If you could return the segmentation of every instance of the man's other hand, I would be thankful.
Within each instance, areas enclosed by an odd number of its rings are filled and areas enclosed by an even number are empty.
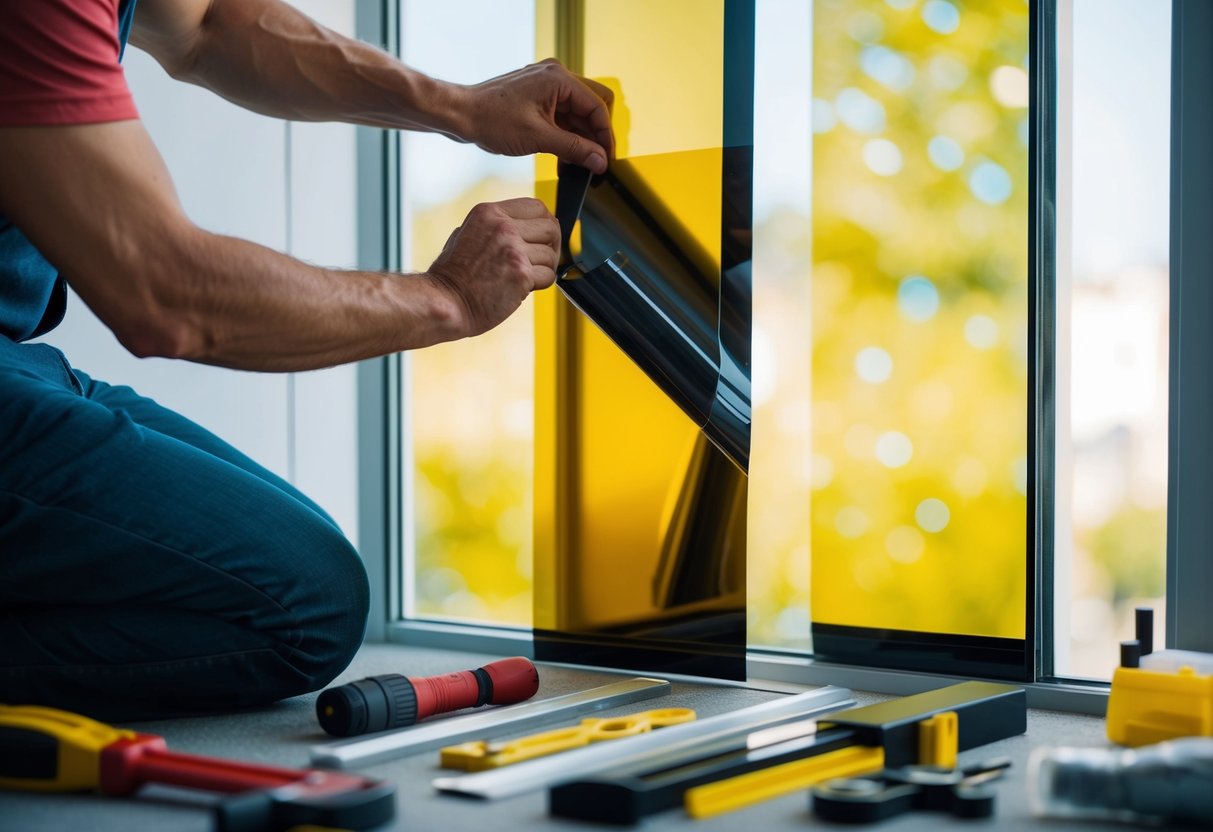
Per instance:
[[[452,233],[444,248],[426,274],[455,300],[455,331],[462,337],[477,335],[498,325],[518,308],[530,292],[551,286],[555,279],[560,247],[560,231],[558,223],[539,199],[519,198],[495,203],[482,203],[473,208],[462,225]]]
[[[543,152],[554,154],[562,161],[582,166],[602,174],[614,152],[614,138],[610,120],[611,90],[601,84],[572,74],[554,59],[548,59],[468,88],[472,95],[470,115],[471,125],[467,138],[491,152],[514,156]]]

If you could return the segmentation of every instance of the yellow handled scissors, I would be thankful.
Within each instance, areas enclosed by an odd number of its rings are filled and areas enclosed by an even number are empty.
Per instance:
[[[591,743],[627,737],[649,732],[653,729],[691,721],[697,717],[695,711],[687,708],[668,708],[651,710],[621,717],[583,719],[579,725],[549,731],[503,742],[473,741],[441,749],[440,767],[470,771],[483,771],[587,745]]]

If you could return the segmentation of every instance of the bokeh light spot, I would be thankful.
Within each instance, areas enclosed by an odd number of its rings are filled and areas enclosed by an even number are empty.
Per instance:
[[[463,575],[459,572],[453,569],[445,567],[434,567],[423,572],[419,570],[417,576],[420,585],[418,589],[426,598],[443,598],[466,591],[467,585]]]
[[[848,32],[855,41],[866,44],[878,42],[884,36],[884,23],[880,16],[871,11],[861,9],[850,16],[847,25]]]
[[[973,194],[982,202],[992,205],[998,205],[1007,201],[1012,194],[1013,186],[1011,178],[1005,169],[996,163],[989,161],[985,161],[976,166],[969,175],[969,187]]]
[[[811,117],[812,129],[815,134],[827,133],[837,125],[837,117],[832,103],[822,98],[815,98],[812,100]]]
[[[944,502],[935,498],[929,498],[920,502],[915,511],[915,519],[921,529],[930,533],[937,533],[945,529],[950,520],[950,511]]]
[[[915,74],[913,64],[901,53],[883,46],[875,45],[866,47],[861,51],[860,62],[861,68],[868,76],[894,91],[903,91],[912,84]]]
[[[1003,128],[1000,111],[990,105],[985,97],[966,100],[960,100],[948,106],[936,120],[934,126],[936,133],[949,135],[964,145],[971,145],[979,142],[983,142]]]
[[[864,381],[871,384],[878,384],[888,380],[892,374],[893,366],[893,360],[889,353],[880,347],[871,346],[860,350],[856,356],[854,364],[857,375]]]
[[[898,431],[889,431],[882,434],[877,440],[875,447],[875,457],[884,465],[889,468],[897,468],[905,466],[913,456],[913,445],[910,439],[905,434]]]
[[[950,34],[956,31],[960,23],[960,11],[955,5],[947,0],[927,0],[922,9],[921,15],[923,20],[929,28],[941,34]]]
[[[974,498],[980,495],[985,489],[988,479],[986,467],[978,458],[970,457],[962,461],[953,472],[951,479],[952,487],[963,497]]]
[[[928,144],[928,155],[933,164],[940,169],[946,171],[953,171],[961,167],[965,158],[964,150],[958,142],[947,136],[939,135],[932,138]]]
[[[775,621],[775,631],[778,637],[789,642],[794,642],[805,639],[805,634],[809,632],[811,627],[809,612],[807,606],[801,605],[789,605],[780,611]]]
[[[912,275],[905,278],[900,282],[898,290],[898,302],[901,313],[912,321],[923,322],[929,320],[937,313],[940,303],[939,293],[933,282],[929,279],[920,275]]]
[[[989,80],[989,87],[996,100],[1003,105],[1010,108],[1026,108],[1029,104],[1029,80],[1027,72],[1018,66],[1004,65],[995,69],[991,74]]]
[[[934,85],[946,91],[954,91],[960,88],[968,78],[969,70],[964,62],[950,55],[945,54],[935,56],[929,61],[927,71],[930,78]]]
[[[839,92],[835,100],[835,111],[844,124],[858,132],[870,134],[878,133],[884,129],[886,121],[885,112],[883,105],[857,88],[849,87]]]
[[[911,526],[902,525],[894,528],[886,535],[885,545],[890,558],[900,563],[909,564],[917,562],[925,551],[925,539],[919,530]]]
[[[835,528],[842,537],[849,539],[855,539],[861,536],[867,531],[869,524],[867,516],[860,508],[853,506],[847,506],[840,509],[835,516]]]
[[[885,139],[873,139],[865,143],[863,153],[865,163],[870,170],[880,176],[892,176],[900,172],[902,168],[902,153],[894,143]]]
[[[826,488],[833,482],[835,471],[835,465],[829,457],[821,454],[813,454],[811,462],[809,476],[812,487],[818,490]]]
[[[978,349],[990,349],[997,345],[999,338],[999,328],[997,323],[987,315],[981,314],[976,314],[971,316],[966,320],[964,328],[965,339],[969,344]]]

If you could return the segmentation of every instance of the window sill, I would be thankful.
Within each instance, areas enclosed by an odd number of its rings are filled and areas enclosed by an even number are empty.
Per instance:
[[[792,686],[833,685],[892,695],[911,695],[965,679],[957,677],[834,664],[816,660],[811,657],[769,650],[751,650],[747,657],[748,684],[744,687],[785,690]],[[387,627],[387,642],[412,646],[503,655],[533,656],[531,635],[528,629],[448,622],[414,621],[396,621]],[[1024,685],[1030,708],[1105,716],[1109,688],[1107,684],[1066,681],[1042,681]],[[711,680],[697,679],[702,684]]]

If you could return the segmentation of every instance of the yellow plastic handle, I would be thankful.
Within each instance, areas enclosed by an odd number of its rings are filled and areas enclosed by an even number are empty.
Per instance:
[[[0,789],[39,791],[75,791],[96,789],[99,779],[99,754],[103,748],[121,739],[135,737],[133,732],[114,728],[74,713],[37,706],[0,706],[0,735],[3,739],[0,754],[5,760],[4,773],[0,778]]]
[[[544,732],[501,743],[478,741],[442,748],[440,762],[441,767],[471,771],[482,771],[573,749],[595,742],[624,738],[647,732],[653,729],[691,721],[696,718],[695,710],[684,708],[665,708],[619,717],[583,719],[579,725]]]
[[[692,709],[684,708],[667,708],[647,711],[627,716],[611,718],[587,719],[582,721],[582,728],[589,731],[589,741],[594,742],[645,733],[654,728],[665,727],[694,720],[696,715]]]

